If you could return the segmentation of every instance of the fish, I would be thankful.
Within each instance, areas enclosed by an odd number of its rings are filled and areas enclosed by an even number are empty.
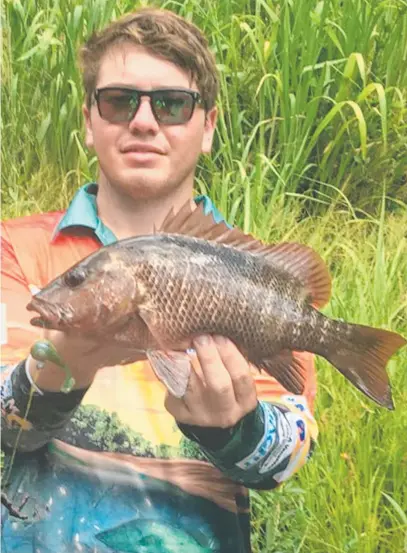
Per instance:
[[[149,519],[136,519],[121,524],[111,529],[100,532],[95,537],[113,550],[132,553],[136,551],[142,553],[213,553],[214,549],[209,545],[201,545],[188,530],[184,529],[177,525],[170,524],[159,520]],[[202,541],[209,542],[207,538],[203,537]]]
[[[390,382],[386,370],[387,361],[406,343],[405,338],[395,332],[330,318],[320,311],[331,296],[331,279],[327,266],[319,254],[307,245],[293,242],[267,244],[237,228],[231,228],[224,222],[216,223],[211,214],[205,214],[203,207],[188,202],[177,212],[172,208],[160,228],[151,234],[123,239],[98,249],[53,280],[32,298],[26,308],[38,314],[30,320],[32,325],[101,340],[144,352],[157,375],[175,397],[182,397],[186,392],[192,367],[188,350],[193,347],[193,339],[200,335],[220,335],[229,338],[251,364],[275,378],[291,394],[302,394],[308,374],[294,352],[306,351],[323,357],[348,379],[356,388],[378,404],[390,410],[394,409]]]

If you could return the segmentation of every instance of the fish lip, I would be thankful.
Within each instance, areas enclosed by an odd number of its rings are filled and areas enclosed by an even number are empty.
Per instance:
[[[55,330],[55,326],[53,324],[46,320],[41,317],[34,317],[30,319],[30,323],[31,325],[45,329],[51,330]]]
[[[40,317],[35,317],[30,320],[30,322],[33,326],[37,326],[48,329],[55,329],[59,328],[61,323],[63,320],[62,313],[59,311],[58,306],[54,306],[45,301],[40,298],[34,296],[28,304],[27,303],[26,309],[29,311],[34,311],[38,313]]]

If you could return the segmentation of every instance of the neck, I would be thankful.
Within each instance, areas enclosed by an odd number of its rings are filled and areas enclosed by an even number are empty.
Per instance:
[[[103,184],[99,184],[97,199],[97,204],[99,217],[108,228],[110,228],[117,238],[120,239],[153,233],[155,228],[159,228],[170,210],[174,208],[175,212],[179,211],[184,204],[193,197],[193,190],[192,185],[185,187],[180,186],[179,188],[164,195],[144,198],[134,198],[126,194],[119,192],[111,186],[107,186]]]

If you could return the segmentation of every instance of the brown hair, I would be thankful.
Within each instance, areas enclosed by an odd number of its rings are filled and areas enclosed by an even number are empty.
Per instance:
[[[92,35],[80,50],[80,59],[87,106],[90,107],[98,76],[101,60],[108,50],[119,44],[130,43],[142,46],[149,52],[173,63],[185,71],[195,81],[202,98],[206,110],[211,109],[215,104],[218,91],[218,74],[213,54],[209,50],[207,40],[196,26],[183,18],[168,10],[160,9],[144,8],[127,15],[112,23],[104,29]]]

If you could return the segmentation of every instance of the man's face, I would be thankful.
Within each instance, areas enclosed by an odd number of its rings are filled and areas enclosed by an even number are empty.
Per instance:
[[[216,107],[206,114],[202,106],[196,106],[192,118],[186,123],[178,125],[163,125],[155,120],[148,97],[142,97],[138,110],[130,122],[111,123],[101,118],[95,103],[89,110],[84,106],[84,112],[86,123],[86,146],[95,149],[100,165],[99,186],[112,186],[115,191],[136,198],[144,198],[164,196],[181,187],[192,189],[195,169],[200,153],[210,153],[216,120]],[[191,83],[188,75],[180,68],[172,63],[151,54],[141,47],[130,44],[123,44],[112,49],[102,59],[97,82],[97,88],[113,86],[131,87],[146,90],[161,88],[185,88],[198,91],[195,83]]]

